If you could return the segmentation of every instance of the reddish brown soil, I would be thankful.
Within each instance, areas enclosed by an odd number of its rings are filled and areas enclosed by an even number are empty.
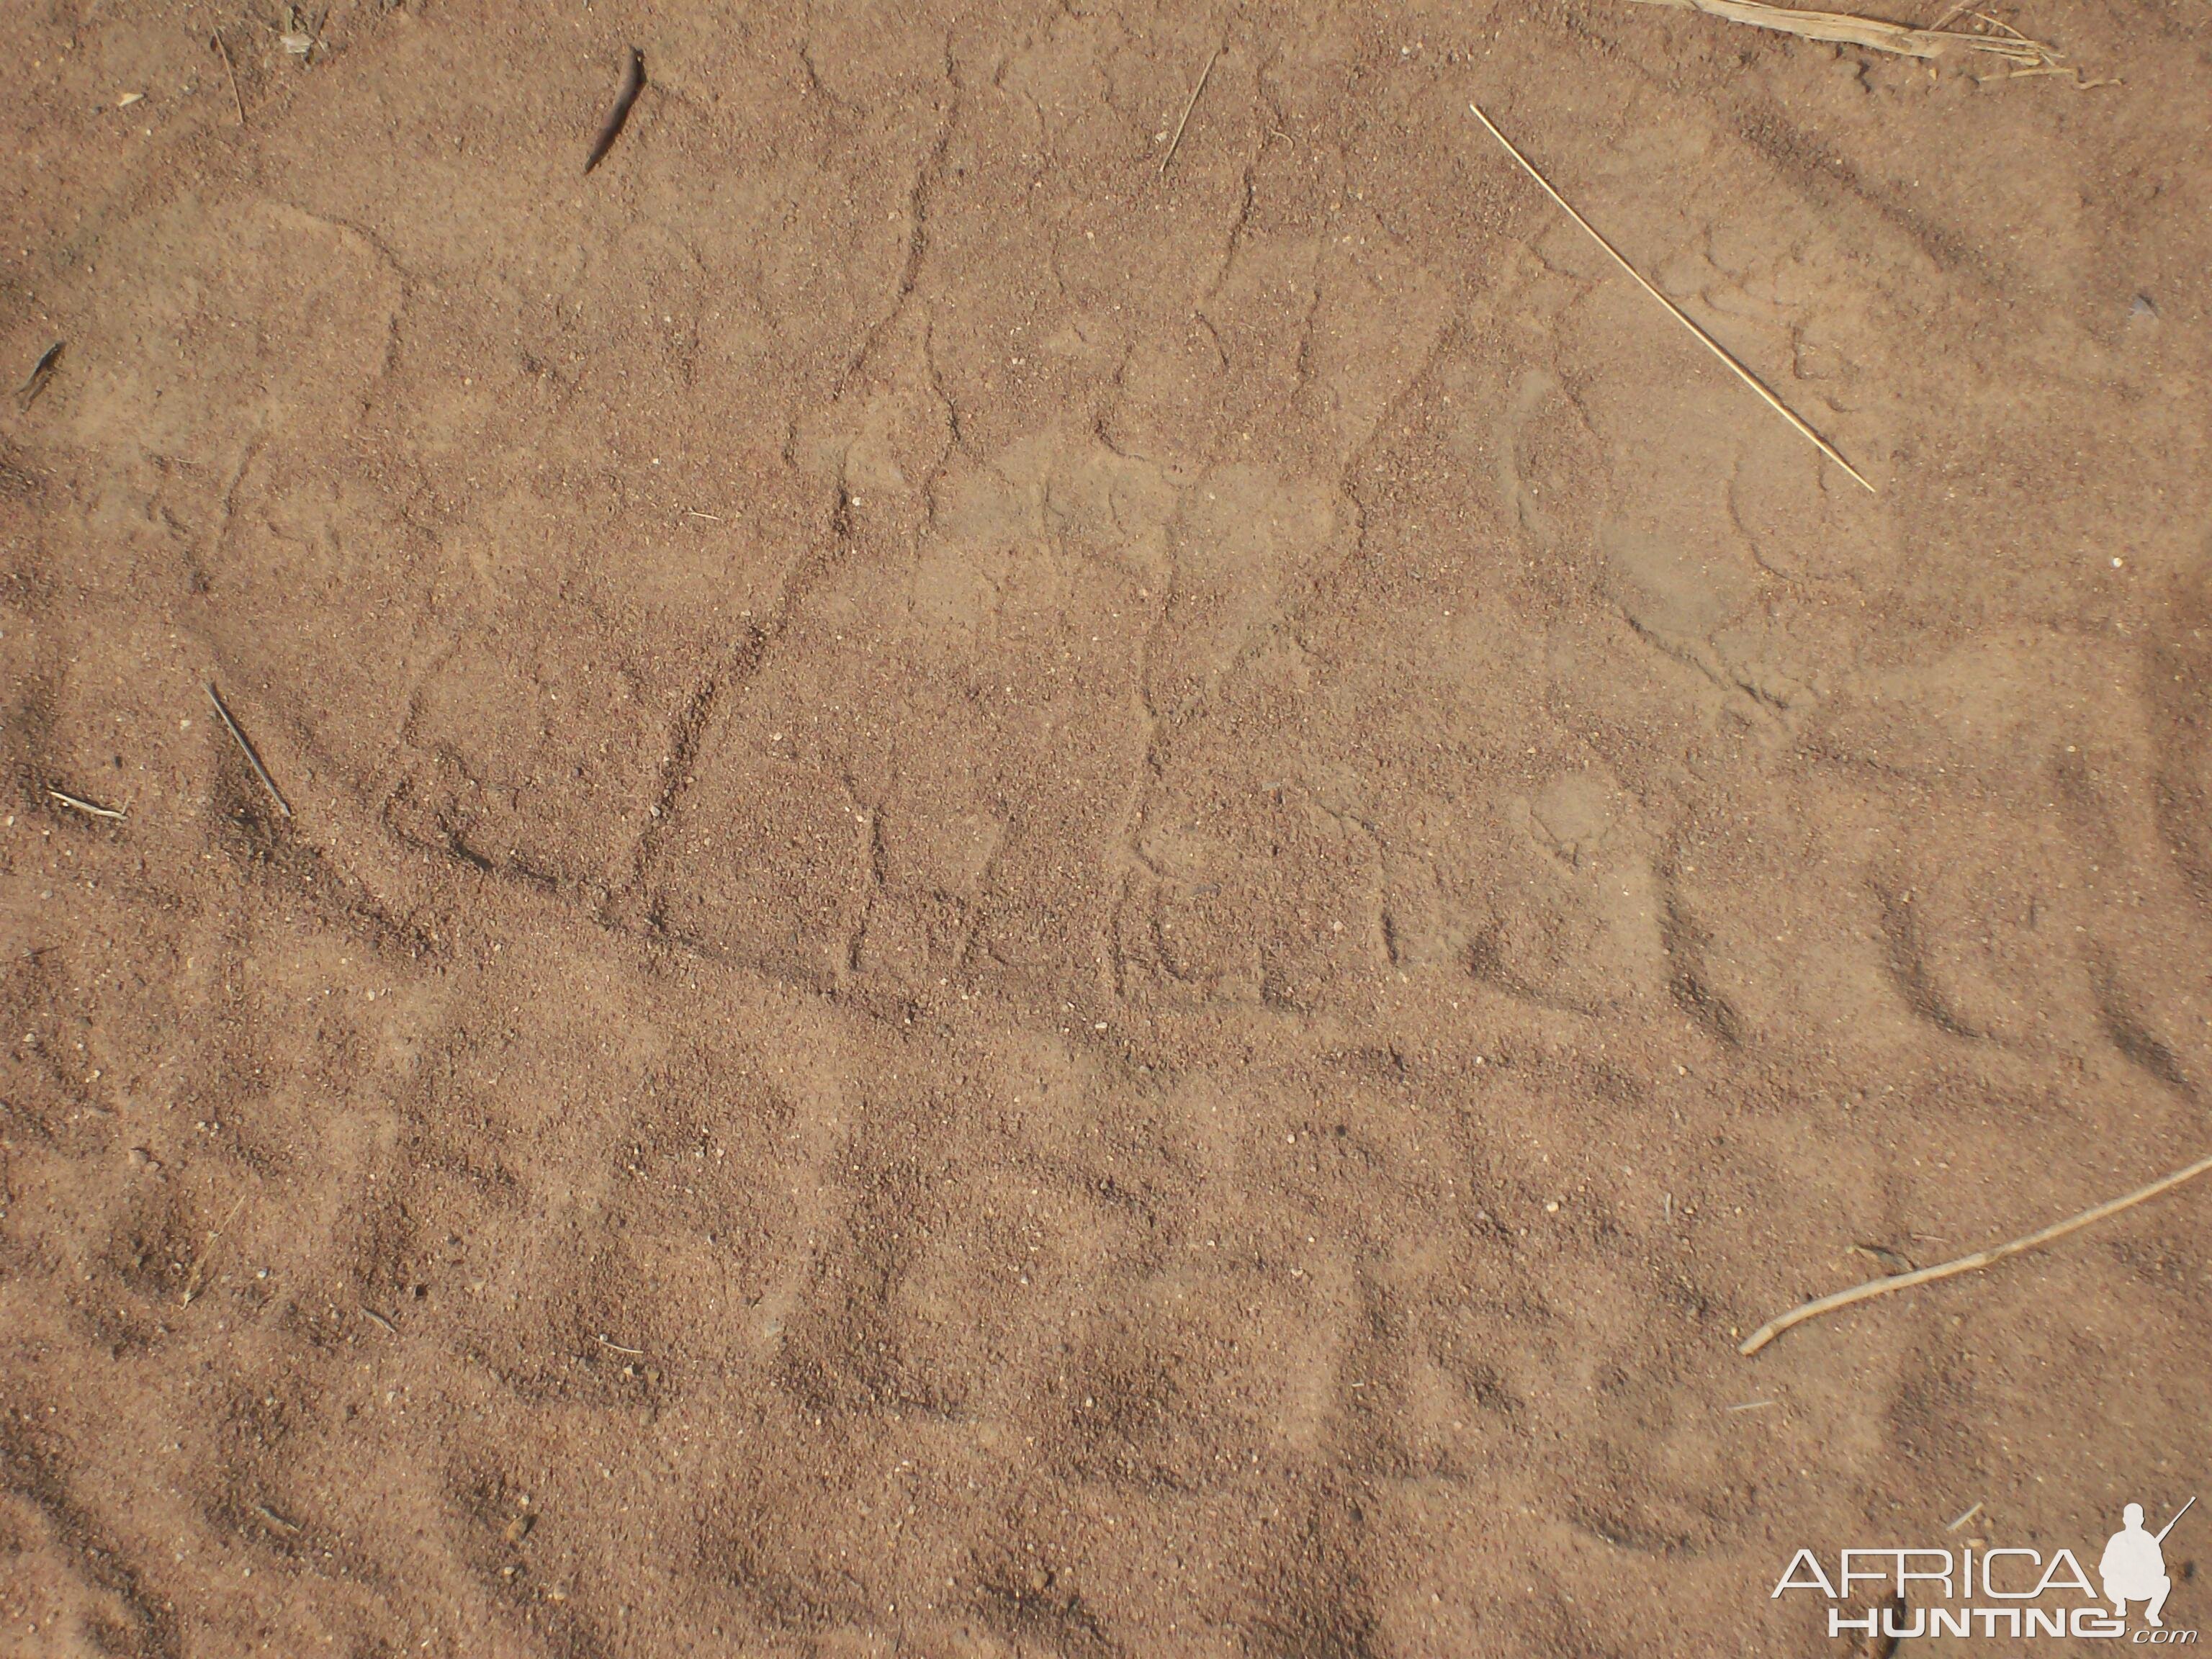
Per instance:
[[[10,1655],[1563,1656],[1832,1652],[1815,1601],[1767,1594],[1794,1548],[1975,1539],[2093,1551],[2131,1498],[2159,1516],[2212,1485],[2212,1182],[2002,1267],[1806,1327],[1748,1361],[1733,1339],[1806,1295],[2006,1237],[2142,1182],[2212,1145],[2211,14],[2194,0],[2008,10],[2106,86],[1877,58],[1613,0],[1389,8],[335,3],[302,57],[265,5],[21,0],[2,9],[0,358],[9,392],[65,340],[44,389],[1,406],[0,1650]],[[1548,204],[1467,113],[1469,100],[1879,487],[1866,493],[1761,406]],[[2211,1529],[2173,1535],[2172,1625],[2212,1620]],[[649,82],[602,166],[582,171],[633,46]],[[214,680],[292,806],[284,817],[210,708]]]

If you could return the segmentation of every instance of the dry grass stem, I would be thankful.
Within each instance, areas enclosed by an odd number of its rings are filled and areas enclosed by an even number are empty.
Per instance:
[[[239,126],[243,129],[246,125],[246,113],[231,55],[220,33],[216,33],[211,39],[224,64],[230,88],[233,94],[234,108]]]
[[[1763,3],[1759,0],[1632,0],[1638,3],[1690,11],[1803,38],[1921,58],[1936,58],[1955,49],[1989,52],[2019,64],[2054,64],[2058,55],[2050,46],[2027,39],[2008,28],[1999,34],[1971,33],[1942,27],[1920,29],[1852,15],[1797,9]],[[1965,9],[1955,8],[1945,21]]]
[[[1195,86],[1160,164],[1158,175],[1163,179],[1178,149],[1189,119],[1205,88],[1213,67],[1222,54],[1222,48],[1217,47],[1210,57]]]
[[[1639,272],[1588,220],[1569,203],[1475,104],[1469,109],[1532,179],[1642,287],[1753,392],[1795,429],[1871,494],[1875,489],[1837,449],[1785,404],[1730,353]]]

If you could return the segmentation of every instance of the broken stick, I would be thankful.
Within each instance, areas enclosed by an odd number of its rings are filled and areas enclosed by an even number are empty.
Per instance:
[[[1740,1345],[1739,1353],[1749,1357],[1796,1324],[1843,1307],[1925,1283],[1988,1267],[2008,1257],[2041,1246],[2087,1225],[2146,1201],[2212,1170],[2212,1156],[2208,1156],[2152,1183],[2039,1231],[1987,1250],[1911,1273],[1886,1277],[1807,1302],[1762,1326]]]

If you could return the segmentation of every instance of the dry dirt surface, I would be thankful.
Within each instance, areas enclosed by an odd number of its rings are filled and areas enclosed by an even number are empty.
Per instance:
[[[1804,1297],[2027,1232],[2212,1150],[2211,13],[2196,0],[2004,9],[2083,73],[2016,77],[1978,53],[1911,62],[1613,0],[1391,6],[687,5],[15,0],[0,12],[0,1650],[12,1656],[1413,1656],[1841,1653],[1815,1598],[1768,1594],[1796,1548],[1951,1541],[2094,1551],[2130,1499],[2159,1517],[2212,1485],[2212,1181],[2003,1266],[1806,1325],[1749,1360],[1735,1340]],[[1477,100],[1601,228],[1869,477],[1863,490],[1755,399],[1547,201],[1468,112]],[[2178,1626],[2212,1620],[2203,1509],[2167,1542]],[[635,50],[643,91],[587,173]]]

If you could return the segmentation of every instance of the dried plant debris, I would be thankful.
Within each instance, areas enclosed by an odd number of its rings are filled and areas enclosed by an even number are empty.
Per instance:
[[[80,813],[102,820],[122,821],[127,816],[124,811],[101,805],[90,800],[50,786],[46,793],[57,804]]]
[[[1981,33],[1944,28],[1920,29],[1852,15],[1797,9],[1761,3],[1761,0],[1632,0],[1635,3],[1667,6],[1803,38],[1922,58],[1935,58],[1957,49],[1988,52],[2039,72],[2069,72],[2057,68],[2058,53],[2051,46],[2027,38],[2001,24],[1991,24],[1995,33]]]
[[[584,169],[587,175],[603,161],[624,129],[632,111],[647,82],[642,51],[632,47],[617,98],[593,144]]]
[[[1885,1246],[1862,1243],[1854,1244],[1851,1250],[1873,1261],[1889,1276],[1917,1271],[1917,1265],[1905,1255]]]
[[[281,815],[286,818],[293,817],[293,811],[288,800],[263,762],[255,746],[234,716],[215,685],[210,681],[206,689],[213,708],[258,779],[267,790]]]
[[[57,341],[47,348],[37,361],[27,380],[17,393],[18,409],[27,411],[45,391],[55,374],[65,351],[66,341]]]
[[[2150,1200],[2212,1170],[2212,1156],[2207,1156],[2132,1192],[2104,1202],[2030,1234],[1943,1264],[1893,1274],[1808,1301],[1767,1322],[1739,1346],[1738,1352],[1747,1358],[1798,1322],[1877,1297],[1990,1266],[2011,1256],[2037,1248]]]
[[[218,31],[211,37],[211,40],[223,64],[233,99],[237,124],[242,129],[246,124],[246,112],[234,62],[227,44]]]
[[[1627,274],[1795,430],[1871,494],[1875,489],[1835,447],[1779,398],[1771,389],[1647,278],[1553,185],[1546,177],[1476,105],[1469,104],[1471,112],[1555,204],[1572,218]]]
[[[329,48],[323,38],[323,28],[329,16],[328,8],[310,24],[298,8],[287,7],[286,24],[278,33],[279,45],[286,53],[312,64],[317,54],[328,55]]]
[[[1222,54],[1222,48],[1217,47],[1210,56],[1195,85],[1175,131],[1173,137],[1161,160],[1158,174],[1163,180],[1178,149],[1191,116],[1202,95],[1215,65]]]

